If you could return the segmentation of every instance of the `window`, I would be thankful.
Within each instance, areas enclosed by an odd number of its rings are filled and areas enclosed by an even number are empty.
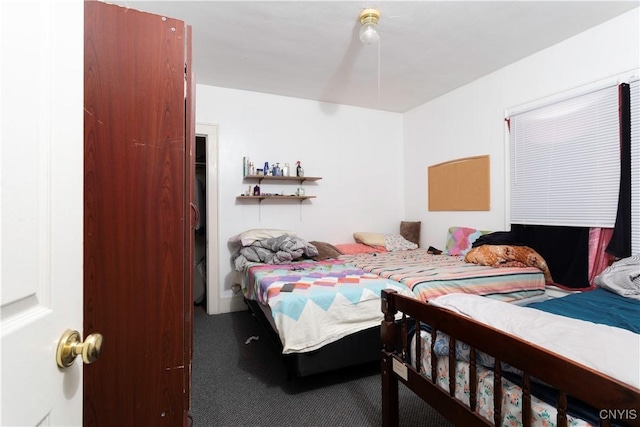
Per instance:
[[[613,228],[616,217],[620,175],[619,142],[618,95],[617,84],[605,88],[559,101],[513,115],[509,118],[510,128],[511,196],[511,224],[596,227]]]

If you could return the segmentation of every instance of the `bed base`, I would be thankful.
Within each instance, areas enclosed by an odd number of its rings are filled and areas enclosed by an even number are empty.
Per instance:
[[[317,350],[303,353],[282,354],[283,361],[287,371],[288,378],[299,378],[339,369],[367,363],[379,362],[381,342],[380,337],[380,326],[376,326],[345,337],[337,341],[328,344]],[[245,299],[245,302],[281,354],[283,349],[279,336],[256,301]]]
[[[496,360],[494,367],[494,396],[501,396],[501,361],[524,371],[522,383],[523,397],[523,426],[528,427],[531,422],[531,397],[530,378],[535,377],[559,390],[556,407],[558,412],[557,426],[563,427],[567,426],[567,396],[569,395],[605,412],[600,421],[600,426],[609,426],[611,413],[624,414],[625,420],[614,420],[623,425],[640,426],[640,393],[637,389],[536,346],[470,319],[419,301],[398,295],[395,291],[385,290],[382,294],[382,308],[384,315],[381,329],[382,343],[381,369],[382,381],[382,410],[383,426],[399,426],[398,384],[399,380],[436,410],[457,426],[485,426],[500,425],[502,417],[500,399],[494,399],[494,419],[492,423],[476,413],[475,351],[471,350],[470,367],[470,407],[454,397],[455,377],[455,368],[449,371],[449,390],[445,390],[435,383],[437,376],[433,362],[431,377],[433,381],[404,361],[409,347],[407,335],[408,327],[413,324],[419,332],[418,320],[431,326],[432,343],[437,330],[450,335],[449,367],[455,366],[455,339],[465,342],[472,348],[493,356]],[[420,360],[420,346],[417,346],[411,360]],[[395,322],[397,312],[402,312],[402,321]]]

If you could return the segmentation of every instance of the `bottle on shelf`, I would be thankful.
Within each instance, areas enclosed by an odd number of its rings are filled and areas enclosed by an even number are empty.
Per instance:
[[[285,164],[282,170],[282,175],[288,177],[290,172],[289,169],[289,163],[285,163]]]
[[[256,196],[260,196],[260,187],[258,185],[254,185],[256,186],[253,189],[253,195]]]
[[[300,177],[304,177],[304,170],[301,166],[301,165],[300,161],[297,161],[296,164],[297,165],[296,170],[296,176]]]

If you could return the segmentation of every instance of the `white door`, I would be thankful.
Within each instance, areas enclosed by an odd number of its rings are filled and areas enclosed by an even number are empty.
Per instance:
[[[0,418],[2,426],[82,426],[82,365],[79,359],[67,369],[57,368],[56,353],[59,338],[67,328],[82,332],[83,144],[83,0],[0,0],[0,11],[1,176],[0,219],[1,245],[0,249],[1,357],[1,395]]]

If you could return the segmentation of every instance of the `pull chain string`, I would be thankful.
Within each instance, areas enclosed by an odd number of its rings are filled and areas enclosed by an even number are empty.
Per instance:
[[[381,50],[380,46],[381,42],[379,38],[378,43],[378,49],[377,68],[377,73],[378,71],[377,79],[377,86],[378,102],[378,106],[381,106],[381,97],[380,93],[381,83],[381,67],[380,54]]]

